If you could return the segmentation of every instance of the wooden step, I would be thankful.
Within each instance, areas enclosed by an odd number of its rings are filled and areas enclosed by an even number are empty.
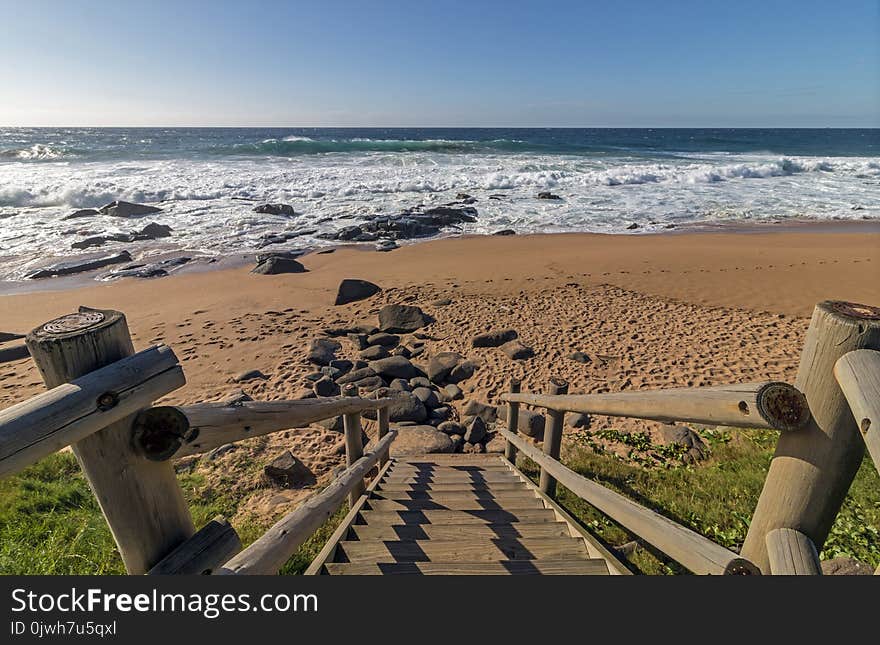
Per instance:
[[[381,483],[376,490],[404,492],[410,491],[414,492],[427,491],[450,492],[479,491],[512,491],[529,490],[523,481],[513,482],[477,483],[459,482],[461,483],[431,483],[415,484]]]
[[[518,482],[523,481],[508,471],[495,473],[488,472],[471,474],[463,473],[429,475],[431,474],[408,474],[404,473],[398,474],[392,472],[385,476],[381,482],[386,483],[452,483],[471,482],[475,483]]]
[[[460,511],[444,510],[385,511],[362,510],[359,515],[359,520],[368,525],[396,525],[403,524],[412,525],[435,524],[496,524],[525,522],[529,523],[538,522],[557,522],[555,514],[551,509],[541,508],[532,509]]]
[[[487,538],[468,540],[426,540],[422,541],[408,540],[387,540],[343,541],[339,543],[334,560],[338,562],[453,562],[458,560],[471,561],[588,559],[588,553],[583,540],[570,537],[548,538]]]
[[[403,464],[420,464],[459,465],[468,465],[475,464],[479,465],[486,464],[494,465],[499,464],[506,465],[500,454],[473,454],[451,453],[435,453],[435,454],[416,456],[404,456],[396,457],[392,460],[394,465]]]
[[[510,524],[440,524],[352,525],[346,539],[351,540],[442,540],[459,539],[463,540],[493,538],[526,538],[571,537],[567,524],[560,522],[517,522]]]
[[[378,490],[373,492],[371,499],[386,499],[402,501],[411,500],[433,500],[441,504],[448,502],[471,500],[496,500],[502,504],[509,503],[514,505],[519,500],[537,498],[534,492],[528,489],[518,490],[487,490],[468,490],[446,491],[437,490],[415,491],[394,491]]]
[[[370,510],[383,511],[432,510],[452,510],[467,511],[490,510],[516,510],[532,508],[544,509],[544,501],[532,495],[524,498],[517,498],[513,504],[506,504],[502,501],[489,499],[485,500],[474,499],[468,500],[457,500],[453,499],[440,501],[430,499],[414,500],[401,500],[369,499],[366,503]]]
[[[431,562],[397,563],[327,563],[325,567],[328,574],[333,575],[608,575],[608,567],[603,559],[588,559],[586,560],[554,561],[546,560],[522,560],[487,562]]]
[[[410,463],[408,464],[394,464],[391,468],[392,471],[419,471],[434,472],[438,471],[451,472],[465,472],[504,471],[511,472],[509,468],[501,463],[471,464],[434,464]]]

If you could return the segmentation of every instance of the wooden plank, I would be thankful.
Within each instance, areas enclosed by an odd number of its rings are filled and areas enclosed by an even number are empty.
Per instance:
[[[555,522],[556,518],[552,510],[543,508],[522,509],[456,511],[450,510],[384,511],[363,510],[360,515],[365,524],[372,525],[412,524],[494,524],[524,522]]]
[[[542,445],[544,454],[555,460],[559,460],[563,432],[565,412],[557,410],[548,410],[548,423],[545,429]],[[540,468],[539,490],[551,499],[555,498],[556,492],[556,481],[546,469]],[[553,378],[548,389],[548,395],[555,396],[567,395],[568,391],[568,383],[561,379]]]
[[[432,510],[453,510],[468,511],[491,510],[514,510],[534,508],[544,508],[543,501],[533,496],[525,498],[518,498],[508,505],[504,500],[483,499],[467,500],[447,500],[443,501],[427,500],[394,500],[372,499],[368,500],[369,510],[384,511]]]
[[[327,563],[328,573],[335,575],[608,575],[608,570],[604,561],[596,559],[582,560],[551,561],[547,560],[527,560],[492,562],[454,562],[450,563],[430,562],[402,563]]]
[[[476,483],[507,483],[517,480],[508,472],[500,472],[494,473],[441,473],[436,475],[402,474],[389,473],[384,479],[385,482],[392,483],[423,483],[427,482],[438,483],[459,483],[463,482]]]
[[[779,528],[769,532],[766,537],[766,541],[771,573],[775,575],[822,575],[821,567],[818,554],[815,547],[810,539],[802,533],[793,529]]]
[[[530,491],[524,489],[509,491],[482,490],[464,491],[441,491],[437,490],[419,491],[387,491],[383,490],[375,491],[371,497],[373,499],[382,499],[403,501],[412,500],[432,500],[440,504],[457,501],[496,500],[502,504],[515,502],[521,499],[535,499],[535,495]]]
[[[540,406],[553,410],[635,418],[669,422],[679,421],[711,425],[760,428],[794,431],[804,428],[809,420],[809,409],[803,396],[796,388],[784,383],[762,382],[762,383],[693,388],[683,388],[582,395],[502,394],[502,400]]]
[[[495,464],[499,463],[501,459],[501,455],[497,453],[429,453],[431,454],[411,455],[406,455],[395,457],[393,461],[397,464],[408,464],[419,463],[443,465],[480,464]]]
[[[507,428],[509,432],[516,433],[518,429],[519,417],[519,403],[509,400],[507,414]],[[505,458],[512,463],[516,463],[517,453],[515,446],[508,441],[505,446]],[[521,381],[515,378],[510,381],[509,393],[516,394],[520,392],[521,386]]]
[[[521,452],[546,469],[564,486],[618,523],[645,540],[693,572],[699,574],[758,574],[757,568],[745,559],[700,535],[651,510],[644,507],[611,490],[572,471],[515,435],[502,429],[501,434],[514,443]]]
[[[859,430],[877,469],[880,470],[880,351],[862,349],[847,353],[836,362],[834,372],[837,380],[849,404]]]
[[[337,553],[337,562],[435,562],[521,560],[541,560],[589,559],[583,541],[571,537],[553,538],[485,538],[477,540],[443,540],[407,541],[389,540],[345,541],[340,543]]]
[[[151,461],[136,452],[133,440],[133,415],[129,415],[74,443],[72,449],[107,521],[128,572],[132,574],[145,573],[194,533],[192,519],[171,463]],[[135,354],[125,317],[121,312],[80,308],[78,312],[46,323],[28,334],[26,343],[47,388],[53,388]],[[106,395],[107,404],[114,397]]]
[[[185,384],[185,377],[172,350],[166,346],[156,346],[129,356],[55,387],[26,401],[0,411],[0,477],[8,476],[65,447],[95,433],[111,424],[121,421]]]
[[[387,435],[377,442],[373,449],[348,468],[327,487],[309,498],[299,507],[276,523],[262,536],[217,572],[221,574],[276,574],[301,544],[313,534],[341,505],[352,488],[363,479],[372,467],[377,464],[381,454],[387,452],[397,433],[392,429]]]
[[[526,538],[571,537],[568,527],[563,522],[538,522],[532,523],[518,522],[510,524],[455,524],[385,525],[352,525],[348,533],[348,539],[367,540],[465,540],[489,538]]]
[[[210,575],[219,566],[241,551],[242,547],[239,537],[234,529],[224,517],[217,516],[166,556],[149,571],[149,575]]]
[[[384,483],[384,481],[378,490],[389,492],[402,492],[407,491],[418,492],[423,491],[454,492],[458,491],[462,492],[471,491],[510,491],[525,490],[524,484],[520,482],[497,482],[493,484],[460,482],[460,483],[407,484]]]
[[[363,456],[363,434],[359,412],[354,412],[343,415],[346,463],[349,468]],[[349,505],[353,507],[360,496],[364,494],[366,487],[362,477],[359,482],[355,482],[349,494]],[[358,387],[353,384],[348,384],[343,387],[342,393],[346,398],[358,398]]]
[[[781,434],[741,552],[764,572],[769,573],[769,560],[766,547],[765,535],[775,528],[793,528],[807,535],[820,552],[864,456],[865,447],[849,405],[833,374],[836,361],[849,352],[860,349],[880,350],[880,308],[826,300],[815,307],[805,339],[795,384],[805,395],[812,413],[812,421],[801,431]]]

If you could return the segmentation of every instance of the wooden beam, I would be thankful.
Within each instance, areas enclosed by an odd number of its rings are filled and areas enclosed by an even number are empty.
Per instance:
[[[378,432],[377,436],[379,440],[386,435],[390,428],[390,421],[389,423],[390,413],[388,407],[385,406],[378,409],[377,413],[378,427]],[[386,455],[381,457],[379,462],[380,466],[384,466],[388,461],[388,456]]]
[[[349,468],[363,456],[363,432],[359,413],[346,413],[343,417],[346,454],[346,463]],[[362,477],[359,483],[354,485],[349,495],[349,506],[353,507],[365,490],[365,485]],[[354,398],[358,397],[358,387],[353,384],[348,384],[343,387],[342,392],[344,396]]]
[[[501,430],[502,435],[515,444],[520,451],[550,473],[559,483],[631,532],[637,535],[694,573],[701,574],[753,575],[760,572],[752,563],[701,535],[613,491],[574,472],[516,435],[505,430]]]
[[[519,409],[519,403],[513,401],[508,402],[507,421],[507,430],[512,433],[516,434],[518,429]],[[508,441],[505,446],[505,458],[511,463],[515,464],[517,456],[516,446]],[[520,392],[521,384],[520,380],[513,378],[510,383],[510,394],[516,394]]]
[[[772,575],[822,575],[821,567],[818,554],[814,545],[810,539],[802,533],[793,529],[785,528],[779,528],[771,531],[766,535],[765,539],[771,571]]]
[[[137,425],[151,429],[155,447],[152,458],[162,459],[173,459],[209,451],[222,445],[293,428],[303,427],[327,418],[381,408],[388,403],[389,399],[370,399],[341,397],[316,399],[271,401],[267,402],[247,401],[207,403],[184,406],[159,406],[140,412]],[[167,435],[161,442],[155,436],[160,433]],[[170,454],[166,451],[170,446],[177,446]],[[184,421],[178,421],[181,415]]]
[[[558,461],[560,457],[561,446],[564,423],[565,411],[548,410],[548,424],[545,430],[543,441],[543,453],[552,459]],[[540,491],[552,499],[555,499],[556,491],[556,480],[543,466],[540,472],[539,487]],[[553,396],[564,395],[568,393],[568,383],[561,379],[553,378],[548,389],[548,395]]]
[[[120,360],[56,387],[0,412],[0,477],[8,476],[59,450],[127,417],[185,384],[185,377],[172,350],[165,346],[156,346]]]
[[[149,571],[149,575],[210,575],[218,567],[226,562],[242,550],[240,538],[226,519],[221,516],[217,516],[166,556]]]
[[[145,460],[132,446],[132,425],[135,415],[130,415],[74,443],[72,448],[108,523],[128,573],[143,574],[194,533],[191,517],[171,463]],[[124,315],[116,311],[81,308],[78,312],[51,321],[30,332],[26,341],[32,357],[48,388],[54,388],[134,354],[134,350]]]
[[[388,451],[391,444],[397,435],[397,431],[392,429],[371,450],[349,467],[327,487],[309,498],[299,507],[276,523],[260,538],[218,570],[218,574],[237,574],[241,575],[276,574],[305,540],[335,513],[350,492],[378,462],[380,456]]]
[[[795,385],[806,397],[812,416],[810,423],[800,431],[781,434],[743,546],[743,553],[766,573],[770,569],[765,539],[767,533],[776,528],[793,528],[808,536],[820,552],[864,456],[865,448],[849,405],[834,376],[834,365],[841,356],[858,349],[880,349],[880,308],[835,301],[825,301],[816,306],[806,336]]]
[[[855,419],[857,426],[877,469],[880,470],[880,351],[862,349],[847,353],[836,362],[834,370],[836,379],[848,402]]]
[[[645,390],[615,393],[557,396],[536,394],[502,394],[502,400],[544,407],[552,410],[636,418],[668,422],[678,421],[712,425],[773,429],[787,431],[794,431],[805,427],[809,419],[809,409],[802,394],[790,385],[774,382],[698,388],[682,388],[662,390]]]

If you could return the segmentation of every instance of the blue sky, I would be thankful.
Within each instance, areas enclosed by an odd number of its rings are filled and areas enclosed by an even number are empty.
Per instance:
[[[716,1],[467,0],[397,1],[361,0],[201,2],[179,1],[0,0],[0,125],[458,126],[679,127],[880,127],[880,0]]]

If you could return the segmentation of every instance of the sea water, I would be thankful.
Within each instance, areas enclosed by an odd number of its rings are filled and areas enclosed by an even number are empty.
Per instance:
[[[82,254],[70,245],[85,235],[132,231],[153,220],[173,227],[173,237],[149,243],[108,243],[99,250],[109,252],[127,248],[136,259],[169,251],[187,251],[210,257],[255,251],[266,234],[315,230],[288,244],[303,247],[331,244],[318,236],[352,224],[358,218],[397,214],[418,204],[446,204],[462,192],[477,198],[478,222],[465,225],[460,233],[485,234],[508,228],[520,233],[581,231],[634,234],[712,223],[877,219],[880,215],[880,129],[336,129],[318,128],[244,129],[222,128],[0,128],[0,280],[16,280],[47,259]],[[104,217],[62,220],[75,209],[98,207],[116,199],[160,206],[164,212],[135,220]],[[297,214],[293,217],[256,214],[253,206],[266,202],[292,204]],[[562,200],[537,200],[542,190],[557,194]]]

